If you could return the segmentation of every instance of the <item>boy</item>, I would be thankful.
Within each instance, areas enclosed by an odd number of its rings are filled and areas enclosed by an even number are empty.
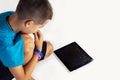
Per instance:
[[[44,43],[42,34],[38,29],[42,27],[46,24],[47,24],[50,19],[52,19],[53,12],[50,4],[48,1],[49,0],[20,0],[18,4],[15,12],[7,12],[0,14],[0,51],[0,60],[4,66],[9,68],[9,70],[11,73],[16,79],[17,80],[34,80],[31,78],[31,74],[35,66],[38,61],[39,60],[43,59],[44,55],[46,56],[45,57],[49,56],[52,53],[53,49],[52,45],[50,42],[46,42],[47,46],[47,50],[45,51],[43,48]],[[34,33],[35,41],[35,43],[31,38],[27,34]],[[34,45],[35,47],[35,51],[34,49]],[[44,52],[41,51],[44,50]],[[44,54],[46,53],[46,55]]]

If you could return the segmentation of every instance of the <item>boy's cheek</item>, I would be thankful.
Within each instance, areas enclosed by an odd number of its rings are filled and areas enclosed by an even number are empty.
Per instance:
[[[23,30],[22,33],[29,34],[34,33],[39,29],[29,29],[27,30]]]

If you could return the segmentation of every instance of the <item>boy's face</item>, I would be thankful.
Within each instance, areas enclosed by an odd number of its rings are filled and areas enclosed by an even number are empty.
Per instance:
[[[31,21],[27,21],[26,20],[25,27],[22,31],[22,33],[31,34],[29,33],[34,33],[40,28],[44,27],[49,21],[50,20],[46,20],[43,24],[35,24],[34,21],[30,20]]]

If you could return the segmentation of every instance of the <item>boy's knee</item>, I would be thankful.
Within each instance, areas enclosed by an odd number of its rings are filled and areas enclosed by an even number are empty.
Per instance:
[[[52,43],[50,41],[46,41],[47,45],[46,55],[45,56],[46,58],[50,56],[53,52],[53,48],[54,50]]]
[[[25,65],[28,61],[29,62],[30,59],[31,61],[31,57],[32,58],[35,45],[34,46],[34,41],[31,36],[27,35],[28,34],[24,34],[22,35],[24,42],[24,53],[25,59],[24,63]]]
[[[35,46],[34,41],[31,36],[27,35],[28,34],[24,34],[22,35],[24,42],[24,52],[29,52],[34,49]]]

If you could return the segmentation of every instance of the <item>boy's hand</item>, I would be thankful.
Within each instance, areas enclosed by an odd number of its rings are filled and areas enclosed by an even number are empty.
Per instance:
[[[41,52],[43,43],[43,37],[42,33],[38,30],[38,31],[34,33],[35,40],[35,44],[36,48],[40,50]]]

